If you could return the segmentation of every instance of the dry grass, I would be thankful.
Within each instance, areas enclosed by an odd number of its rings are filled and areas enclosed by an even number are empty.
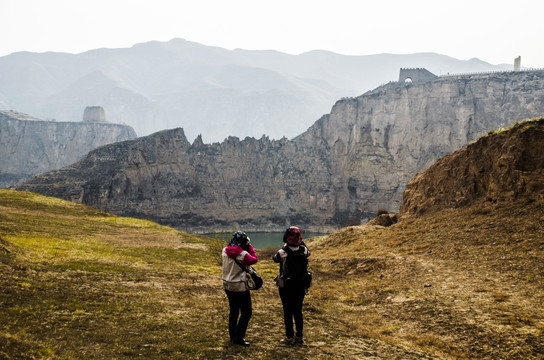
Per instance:
[[[282,347],[278,342],[283,334],[281,306],[273,280],[278,267],[270,260],[273,250],[265,249],[257,251],[261,260],[255,267],[265,279],[263,289],[252,293],[254,311],[247,338],[253,345],[248,349],[232,347],[227,344],[227,303],[220,282],[220,252],[223,242],[186,234],[146,221],[116,217],[82,206],[29,193],[0,190],[0,358],[15,359],[116,359],[141,357],[160,359],[285,359],[431,359],[541,359],[544,352],[543,342],[544,320],[541,312],[543,301],[544,206],[541,201],[459,209],[402,222],[388,228],[361,226],[346,228],[329,236],[306,241],[312,252],[310,267],[314,274],[314,283],[304,302],[306,345],[298,347]]]
[[[314,261],[328,277],[330,292],[319,295],[327,307],[335,310],[335,315],[350,326],[354,332],[391,343],[402,344],[444,358],[467,359],[541,359],[544,353],[543,327],[544,317],[541,311],[544,299],[544,218],[544,204],[540,201],[498,204],[487,207],[477,206],[432,214],[400,223],[388,228],[362,226],[343,229],[327,238],[311,244],[315,256]],[[343,274],[341,281],[331,279]]]

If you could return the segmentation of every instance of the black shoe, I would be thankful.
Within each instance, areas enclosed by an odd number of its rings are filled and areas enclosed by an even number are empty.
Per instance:
[[[288,337],[281,339],[280,342],[281,343],[284,345],[294,345],[295,343],[293,338],[286,338]]]
[[[246,341],[243,339],[241,340],[237,340],[231,341],[231,344],[235,345],[246,346],[250,346],[250,343]]]

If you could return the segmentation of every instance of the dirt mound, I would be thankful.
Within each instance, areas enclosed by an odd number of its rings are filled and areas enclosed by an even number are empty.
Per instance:
[[[312,252],[310,266],[316,285],[309,291],[316,310],[328,309],[326,314],[347,327],[345,332],[400,345],[443,359],[544,359],[544,318],[542,309],[544,291],[544,199],[537,199],[529,203],[525,198],[488,205],[477,204],[439,211],[430,211],[422,215],[409,218],[387,227],[366,224],[342,229],[326,237],[317,238],[307,243]],[[392,358],[383,353],[383,358]]]
[[[464,148],[442,158],[428,169],[420,173],[407,184],[399,214],[403,218],[421,214],[433,209],[441,209],[465,206],[479,202],[486,204],[493,204],[499,201],[508,201],[527,198],[528,202],[544,198],[544,118],[520,122],[508,129],[503,129],[490,133]]]
[[[384,227],[390,226],[398,222],[398,218],[397,214],[394,214],[385,213],[377,215],[377,217],[367,223],[367,225],[373,225],[386,226]]]

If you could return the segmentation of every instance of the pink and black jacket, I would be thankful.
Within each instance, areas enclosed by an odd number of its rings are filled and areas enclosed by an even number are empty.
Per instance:
[[[242,249],[240,246],[227,246],[223,249],[222,254],[223,269],[222,274],[223,286],[225,290],[239,292],[248,291],[246,273],[235,261],[236,258],[245,268],[258,262],[258,258],[252,245],[249,245],[247,251]]]

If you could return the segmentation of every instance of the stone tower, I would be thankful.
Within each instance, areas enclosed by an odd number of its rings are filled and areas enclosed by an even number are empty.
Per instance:
[[[106,122],[104,109],[100,106],[89,106],[85,108],[83,116],[83,122]]]
[[[401,68],[399,76],[399,82],[405,82],[420,83],[429,81],[433,80],[438,77],[424,68],[415,68],[411,69],[407,68]]]
[[[518,56],[518,57],[514,59],[514,71],[520,71],[521,69],[521,56]]]

